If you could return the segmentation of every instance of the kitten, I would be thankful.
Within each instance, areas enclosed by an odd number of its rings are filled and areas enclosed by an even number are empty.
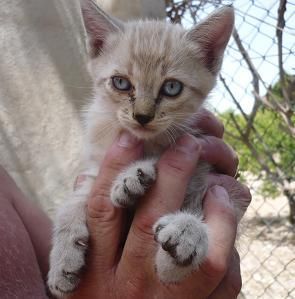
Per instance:
[[[158,158],[173,140],[185,132],[190,132],[189,128],[203,102],[214,86],[222,61],[224,51],[232,32],[234,21],[234,11],[230,6],[219,9],[191,30],[186,30],[179,25],[167,23],[163,21],[142,20],[123,23],[108,16],[89,0],[82,2],[82,11],[88,37],[90,58],[89,65],[93,80],[94,96],[85,117],[86,123],[85,137],[84,172],[87,178],[81,187],[73,193],[71,201],[67,202],[59,209],[55,225],[48,278],[48,285],[53,294],[60,296],[72,291],[79,283],[79,272],[85,264],[84,256],[87,249],[88,232],[86,224],[85,206],[86,200],[106,150],[122,129],[129,130],[134,136],[145,141],[145,159],[134,163],[117,177],[110,192],[110,199],[116,207],[125,207],[134,205],[156,179],[155,165]],[[202,198],[206,189],[205,178],[207,166],[202,163],[197,169],[189,185],[182,209],[176,213],[163,216],[154,225],[155,238],[159,244],[155,262],[159,279],[165,283],[178,282],[198,267],[207,255],[208,243],[207,228],[202,219]]]

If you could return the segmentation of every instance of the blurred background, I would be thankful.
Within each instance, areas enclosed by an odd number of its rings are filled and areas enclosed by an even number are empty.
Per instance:
[[[253,200],[246,217],[244,232],[238,243],[242,266],[243,286],[241,298],[295,298],[295,93],[295,0],[237,0],[233,1],[211,0],[132,0],[97,0],[98,4],[111,14],[123,20],[145,17],[166,19],[189,28],[221,5],[233,4],[236,11],[236,23],[232,38],[225,54],[225,58],[218,84],[209,99],[208,107],[221,117],[225,125],[225,138],[238,152],[240,159],[240,179],[248,184],[252,190]],[[51,215],[58,203],[65,199],[73,184],[79,162],[82,130],[80,113],[91,91],[91,83],[86,67],[85,34],[78,1],[56,0],[1,0],[0,25],[0,164],[5,167],[28,197],[37,202]]]

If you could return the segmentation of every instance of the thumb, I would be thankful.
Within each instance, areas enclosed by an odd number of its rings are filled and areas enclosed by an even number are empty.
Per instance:
[[[209,245],[207,258],[201,266],[202,272],[217,283],[222,279],[226,272],[230,261],[236,236],[237,226],[237,218],[235,212],[234,206],[226,190],[222,187],[217,185],[212,187],[208,190],[204,200],[204,213],[205,221],[208,225],[209,239]]]

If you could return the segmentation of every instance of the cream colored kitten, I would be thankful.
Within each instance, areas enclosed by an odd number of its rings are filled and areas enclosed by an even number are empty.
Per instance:
[[[93,97],[86,116],[85,149],[83,165],[87,180],[58,211],[53,238],[53,247],[50,257],[50,269],[48,277],[48,284],[52,293],[59,296],[72,291],[79,284],[79,271],[86,264],[84,259],[87,248],[88,232],[86,224],[85,207],[86,200],[107,148],[122,129],[128,130],[137,137],[145,141],[145,160],[134,163],[117,177],[110,192],[110,199],[116,207],[132,206],[146,191],[156,179],[155,164],[160,154],[179,135],[190,131],[189,127],[200,107],[215,84],[216,78],[222,62],[223,53],[231,34],[234,21],[234,13],[232,7],[224,7],[216,11],[193,29],[186,30],[180,26],[167,23],[163,21],[137,21],[122,23],[109,17],[92,2],[88,0],[82,2],[82,10],[89,41],[90,60],[89,64],[93,79]],[[154,226],[155,238],[160,245],[155,260],[156,268],[160,280],[166,283],[179,281],[188,275],[201,264],[207,254],[208,244],[207,228],[202,219],[202,198],[206,189],[204,180],[207,166],[202,164],[196,171],[188,188],[185,200],[181,211],[161,217]]]

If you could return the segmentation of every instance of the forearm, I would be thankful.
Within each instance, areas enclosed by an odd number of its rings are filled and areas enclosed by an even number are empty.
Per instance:
[[[30,240],[33,246],[40,269],[42,273],[43,279],[47,279],[46,278],[48,271],[48,260],[51,243],[51,230],[52,224],[50,219],[46,213],[38,206],[33,202],[27,199],[4,169],[0,165],[1,194],[11,203],[22,222],[25,228],[28,233]]]
[[[20,298],[27,299],[38,298],[43,299],[47,298],[45,290],[44,278],[47,270],[48,250],[45,244],[49,242],[48,234],[50,227],[48,224],[48,218],[36,207],[28,200],[24,196],[18,189],[13,181],[0,165],[0,242],[2,246],[0,248],[0,298]],[[43,280],[40,273],[43,272]]]

